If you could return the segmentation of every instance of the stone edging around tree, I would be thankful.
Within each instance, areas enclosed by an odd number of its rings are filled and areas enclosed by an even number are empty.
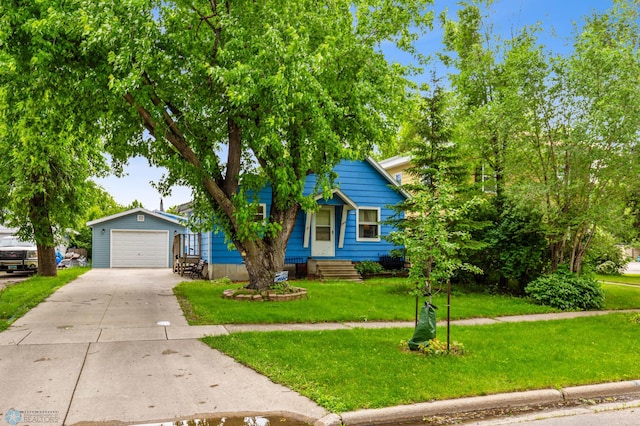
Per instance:
[[[305,288],[291,287],[291,292],[287,293],[280,293],[273,291],[269,291],[261,293],[257,292],[253,293],[249,292],[245,289],[228,289],[223,292],[223,298],[228,299],[251,301],[290,301],[304,299],[307,295],[307,291]]]

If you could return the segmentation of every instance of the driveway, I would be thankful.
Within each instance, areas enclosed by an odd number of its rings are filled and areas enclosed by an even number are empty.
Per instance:
[[[640,274],[640,262],[629,262],[626,267],[624,273],[625,274]]]
[[[223,326],[189,327],[171,290],[181,279],[168,270],[110,269],[94,269],[67,285],[0,334],[0,411],[4,420],[7,415],[19,415],[24,423],[71,424],[90,422],[113,422],[132,423],[168,421],[193,417],[218,417],[235,413],[259,415],[283,414],[304,420],[318,419],[328,413],[323,408],[285,387],[278,385],[200,342],[196,338],[209,334],[227,333]]]

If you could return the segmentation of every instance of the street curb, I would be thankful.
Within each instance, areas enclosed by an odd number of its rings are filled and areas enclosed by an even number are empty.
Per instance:
[[[570,387],[562,389],[563,396],[567,400],[586,398],[591,398],[605,396],[609,396],[631,394],[640,393],[640,380],[633,380],[631,381],[617,382]]]
[[[531,405],[543,405],[563,402],[576,399],[624,395],[640,393],[640,380],[570,387],[559,390],[547,389],[471,397],[406,405],[376,409],[368,409],[344,413],[340,416],[332,413],[316,421],[313,426],[367,425],[388,424],[400,422],[422,422],[425,417],[437,415],[479,411],[498,408],[519,407]]]
[[[549,389],[509,393],[463,398],[375,409],[369,409],[343,413],[341,419],[343,425],[371,425],[398,422],[421,421],[425,416],[483,410],[498,407],[519,406],[531,404],[547,404],[557,402],[563,402],[564,398],[560,391]],[[331,414],[317,421],[313,426],[335,426],[341,423],[335,423],[336,419]]]

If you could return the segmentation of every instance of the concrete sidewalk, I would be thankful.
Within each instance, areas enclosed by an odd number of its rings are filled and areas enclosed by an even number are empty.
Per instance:
[[[7,415],[20,416],[23,423],[70,424],[100,422],[125,424],[177,420],[196,416],[200,418],[247,413],[265,415],[285,413],[289,416],[312,422],[328,414],[325,409],[285,387],[275,384],[265,377],[199,342],[196,337],[210,333],[208,328],[189,329],[171,289],[181,279],[167,270],[97,269],[88,272],[63,288],[0,334],[0,411],[4,420]]]
[[[202,336],[254,331],[295,330],[331,330],[357,328],[414,327],[413,322],[367,322],[303,324],[188,326],[171,289],[182,279],[167,270],[97,269],[88,272],[63,288],[0,334],[0,375],[4,386],[0,387],[0,412],[3,417],[15,410],[25,416],[48,416],[46,424],[110,423],[123,424],[159,422],[190,418],[221,417],[227,415],[282,415],[318,425],[363,424],[404,421],[418,421],[428,415],[542,403],[555,403],[572,398],[640,393],[640,382],[635,381],[557,390],[553,389],[441,401],[375,410],[362,410],[337,416],[289,389],[273,382],[198,341]],[[573,312],[566,313],[485,318],[451,321],[457,325],[479,325],[503,322],[552,320],[606,314],[606,312]]]

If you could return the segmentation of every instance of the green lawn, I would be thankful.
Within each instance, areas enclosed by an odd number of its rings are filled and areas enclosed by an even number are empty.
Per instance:
[[[220,284],[208,281],[193,281],[180,283],[174,290],[191,325],[246,323],[301,323],[363,321],[398,321],[413,320],[415,316],[415,297],[409,294],[411,288],[406,283],[406,279],[381,279],[379,280],[368,280],[363,283],[304,281],[296,281],[293,285],[306,288],[309,296],[304,300],[285,302],[249,302],[224,299],[220,296],[225,289],[233,288],[234,284]],[[453,291],[451,314],[454,319],[477,317],[489,317],[533,313],[554,312],[552,308],[532,304],[521,298],[472,293],[466,294],[459,291]],[[433,303],[440,308],[440,316],[446,312],[446,293],[443,292],[433,297]]]
[[[13,321],[18,319],[58,289],[89,270],[89,268],[76,267],[74,268],[58,270],[58,277],[48,277],[34,276],[24,281],[12,285],[0,291],[0,331],[7,329]]]
[[[358,284],[341,282],[296,281],[294,285],[308,288],[308,299],[289,302],[249,302],[223,299],[221,295],[225,289],[234,287],[234,284],[205,281],[195,281],[183,282],[174,290],[191,325],[245,323],[301,323],[363,321],[394,321],[413,320],[415,316],[415,298],[409,294],[410,288],[404,278],[370,280]],[[523,298],[476,293],[466,293],[454,289],[451,304],[451,316],[455,319],[553,312],[558,311],[548,307],[534,304]],[[604,284],[606,309],[621,309],[640,308],[640,288]],[[440,308],[438,312],[439,318],[446,314],[446,293],[442,292],[433,298],[433,303]]]
[[[605,293],[605,309],[615,310],[624,309],[640,309],[640,286],[634,287],[612,284],[602,284],[602,287]]]
[[[596,279],[603,282],[607,282],[622,283],[627,284],[636,285],[640,286],[640,275],[596,275]]]
[[[331,411],[338,412],[468,396],[634,379],[640,378],[640,352],[636,341],[640,331],[640,316],[636,314],[613,314],[604,316],[530,323],[504,323],[480,326],[452,326],[452,339],[463,343],[467,351],[466,355],[429,357],[399,350],[399,341],[411,339],[412,329],[352,330],[303,332],[242,333],[203,339],[207,344],[224,352],[268,377],[309,397]],[[446,339],[446,330],[438,328],[438,339]]]

